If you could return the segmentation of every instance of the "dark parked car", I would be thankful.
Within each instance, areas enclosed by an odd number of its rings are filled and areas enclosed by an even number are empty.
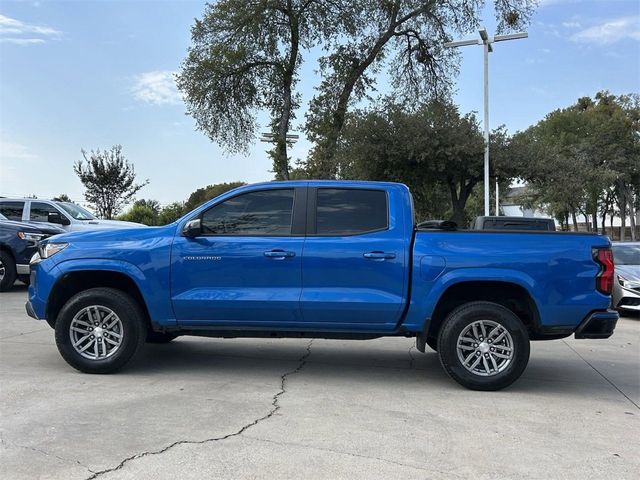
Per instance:
[[[556,231],[554,219],[548,218],[524,217],[502,216],[480,216],[475,219],[471,226],[471,230],[514,230],[521,231],[525,230],[544,231]]]
[[[4,216],[0,214],[0,291],[5,291],[11,288],[17,278],[25,283],[29,283],[29,261],[37,250],[38,242],[52,235],[64,233],[63,229],[53,226],[37,226],[9,220]]]

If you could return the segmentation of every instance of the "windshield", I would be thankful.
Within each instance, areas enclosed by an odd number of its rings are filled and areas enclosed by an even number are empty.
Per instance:
[[[95,215],[94,215],[87,210],[75,204],[66,202],[58,202],[57,204],[61,207],[70,215],[77,220],[94,220],[96,219]]]
[[[615,264],[620,265],[640,265],[640,245],[614,245],[613,248],[614,260]]]

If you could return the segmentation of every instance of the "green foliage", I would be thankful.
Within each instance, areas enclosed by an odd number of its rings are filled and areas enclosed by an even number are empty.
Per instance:
[[[343,0],[330,2],[299,0],[274,0],[264,1],[222,0],[206,6],[202,19],[196,20],[192,30],[192,43],[177,79],[178,88],[183,92],[188,112],[196,121],[197,127],[211,139],[232,152],[244,151],[255,138],[258,127],[256,117],[258,110],[267,110],[270,114],[275,147],[272,153],[276,178],[287,179],[289,174],[286,135],[299,103],[299,95],[294,91],[302,58],[300,50],[310,48],[334,30],[333,23],[326,21],[329,10],[328,4],[339,4]]]
[[[598,229],[598,213],[606,216],[616,205],[621,213],[630,212],[632,218],[636,207],[640,182],[640,131],[639,127],[640,109],[637,95],[614,96],[606,92],[599,92],[594,99],[587,97],[580,98],[573,106],[551,112],[542,121],[526,130],[515,135],[511,144],[512,162],[519,171],[519,176],[531,185],[528,201],[531,205],[546,207],[548,212],[558,218],[567,219],[570,215],[576,228],[576,214],[591,215],[590,229]]]
[[[175,221],[181,217],[187,212],[185,208],[185,204],[182,202],[174,202],[162,208],[159,214],[158,219],[158,225],[165,225],[171,223]]]
[[[477,27],[485,1],[479,0],[455,0],[444,2],[420,0],[395,0],[380,2],[365,0],[353,0],[346,16],[350,26],[327,50],[327,54],[319,60],[322,80],[312,101],[306,117],[305,130],[315,146],[308,160],[308,168],[315,177],[332,178],[340,175],[336,155],[349,108],[366,99],[374,91],[377,75],[385,69],[390,79],[394,97],[415,102],[429,97],[442,98],[448,94],[452,75],[457,72],[457,51],[442,47],[452,34],[465,34]],[[536,4],[536,0],[498,0],[494,2],[499,31],[518,28],[527,22]]]
[[[120,145],[115,145],[109,150],[100,150],[92,151],[89,155],[85,150],[81,151],[84,159],[74,163],[74,170],[85,187],[85,199],[91,204],[101,218],[111,219],[120,212],[124,205],[128,204],[139,190],[149,183],[147,179],[139,185],[135,183],[135,171],[133,165],[126,160]]]
[[[218,196],[232,189],[245,185],[247,184],[243,182],[231,182],[227,183],[215,184],[200,188],[191,193],[184,206],[186,212],[190,211],[209,200]]]
[[[63,193],[58,196],[53,198],[52,200],[54,201],[63,202],[67,202],[71,203],[72,201],[68,195]]]
[[[450,218],[462,225],[466,224],[468,219],[465,213],[465,206],[475,186],[482,180],[484,141],[476,116],[472,114],[460,115],[456,106],[446,102],[433,101],[419,107],[412,113],[402,106],[388,101],[369,111],[358,111],[349,116],[343,132],[343,141],[337,155],[340,177],[347,178],[396,181],[404,183],[411,188],[417,213],[419,219]],[[506,133],[501,129],[492,134],[492,145],[498,159],[504,158],[507,139]]]
[[[159,225],[158,220],[160,209],[159,203],[154,200],[146,200],[142,199],[135,202],[131,208],[126,212],[118,217],[119,220],[134,222],[150,226]]]

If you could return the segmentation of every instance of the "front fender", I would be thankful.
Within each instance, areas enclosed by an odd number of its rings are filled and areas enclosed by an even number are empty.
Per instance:
[[[105,272],[114,272],[126,275],[136,284],[143,298],[152,321],[163,326],[169,326],[176,325],[175,315],[171,306],[167,271],[166,281],[162,280],[166,277],[154,269],[149,276],[137,266],[129,262],[122,260],[95,258],[74,259],[64,260],[55,265],[57,281],[64,277],[64,275],[75,272],[95,270]]]

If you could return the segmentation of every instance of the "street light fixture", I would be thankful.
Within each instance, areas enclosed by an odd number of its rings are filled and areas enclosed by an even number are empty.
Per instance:
[[[266,133],[266,132],[261,134],[260,141],[262,142],[271,143],[275,143],[275,134],[271,133]],[[292,144],[297,142],[299,138],[299,134],[286,134],[286,139],[287,143],[291,143]]]
[[[473,45],[483,45],[484,49],[484,141],[485,145],[484,154],[484,216],[490,215],[489,200],[489,102],[488,98],[489,94],[488,85],[488,54],[493,51],[492,44],[496,42],[526,38],[528,37],[528,32],[521,32],[490,37],[487,32],[484,26],[479,30],[480,40],[467,40],[448,42],[444,44],[445,48],[454,48]],[[496,215],[499,215],[498,184],[496,180]]]

